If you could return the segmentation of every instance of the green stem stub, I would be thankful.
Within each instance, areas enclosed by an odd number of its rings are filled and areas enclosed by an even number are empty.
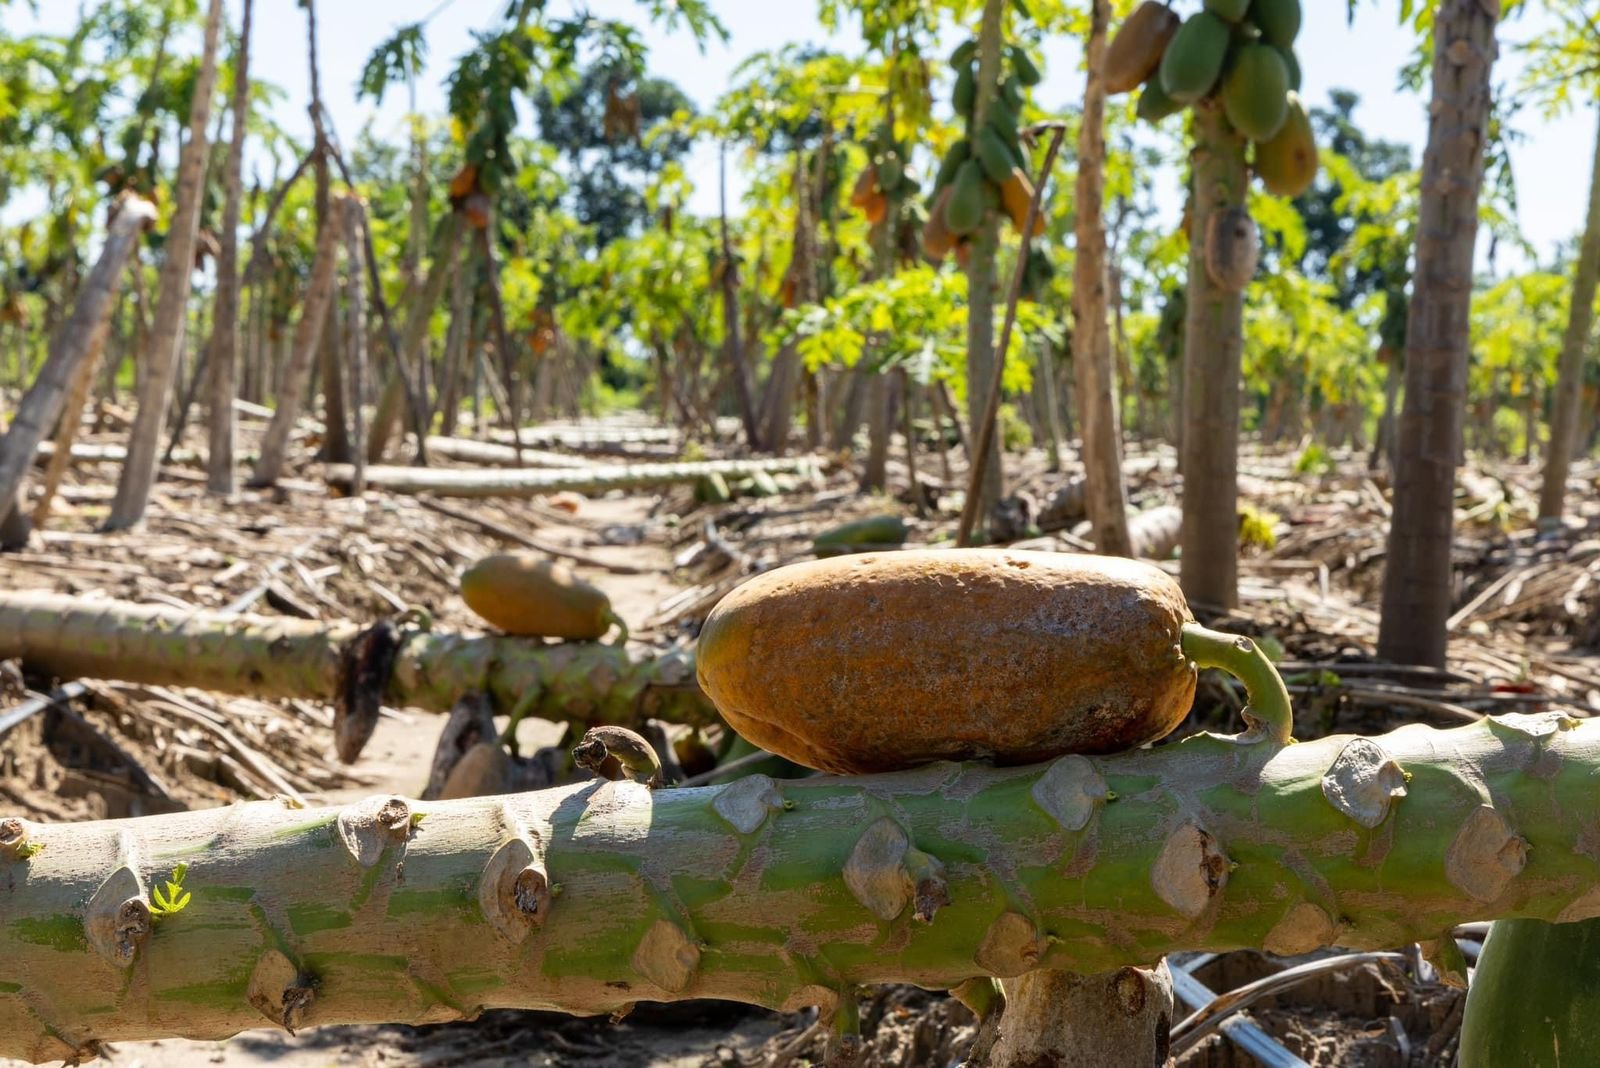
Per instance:
[[[1215,631],[1190,622],[1182,628],[1181,644],[1184,655],[1198,668],[1218,668],[1241,680],[1246,689],[1248,702],[1243,714],[1252,730],[1260,728],[1274,744],[1281,746],[1292,743],[1292,712],[1286,687],[1271,661],[1249,637]]]

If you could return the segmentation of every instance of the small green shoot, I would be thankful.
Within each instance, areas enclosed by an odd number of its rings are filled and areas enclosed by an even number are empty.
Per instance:
[[[174,915],[184,909],[191,902],[191,894],[182,887],[187,870],[187,865],[181,862],[173,870],[164,887],[154,888],[151,893],[152,904],[151,909],[152,915],[157,918]]]

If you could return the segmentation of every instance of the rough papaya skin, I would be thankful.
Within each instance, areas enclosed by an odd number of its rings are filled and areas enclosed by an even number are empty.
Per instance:
[[[460,585],[462,597],[471,610],[492,626],[509,635],[550,637],[571,640],[597,640],[605,634],[614,620],[607,594],[577,576],[570,568],[533,553],[512,552],[485,557],[462,574]]]
[[[791,565],[760,575],[734,590],[713,610],[700,634],[697,656],[699,682],[729,724],[750,742],[802,765],[837,773],[888,771],[936,761],[987,758],[1002,763],[1032,763],[1067,753],[1108,753],[1129,749],[1167,734],[1185,717],[1192,703],[1197,673],[1180,649],[1180,628],[1192,618],[1177,582],[1156,567],[1119,558],[1005,550],[961,549],[874,553]]]

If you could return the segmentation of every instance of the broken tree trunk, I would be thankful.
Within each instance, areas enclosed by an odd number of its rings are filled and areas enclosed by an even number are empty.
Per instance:
[[[551,643],[501,636],[473,637],[378,624],[374,627],[181,610],[166,607],[26,592],[0,594],[0,658],[20,657],[28,668],[64,679],[86,677],[161,685],[183,685],[229,694],[345,701],[351,657],[359,659],[363,685],[375,686],[384,705],[445,713],[465,694],[486,693],[503,715],[521,706],[523,714],[581,725],[640,722],[651,717],[686,723],[713,722],[716,715],[695,684],[692,658],[683,654],[650,655],[607,644],[584,642]],[[368,679],[370,662],[393,658],[386,678]]]
[[[217,1039],[268,1022],[292,1028],[356,1021],[439,1022],[502,1006],[593,1014],[625,1011],[636,1002],[718,997],[787,1011],[818,1004],[848,1038],[857,985],[891,981],[948,989],[983,975],[1011,979],[1042,968],[1093,974],[1149,963],[1172,951],[1256,948],[1290,956],[1333,945],[1365,950],[1446,936],[1459,922],[1513,916],[1567,922],[1600,914],[1600,860],[1581,844],[1599,815],[1600,724],[1546,715],[1512,715],[1447,731],[1415,726],[1375,738],[1336,736],[1282,748],[1260,737],[1199,735],[1156,749],[1013,768],[943,763],[896,774],[779,781],[758,774],[724,786],[652,791],[639,783],[598,781],[510,796],[427,803],[382,796],[344,807],[308,810],[280,800],[130,820],[50,825],[0,817],[0,1055],[44,1060],[90,1055],[100,1042],[171,1036]],[[181,864],[183,908],[161,912],[155,894]]]
[[[30,388],[20,401],[0,445],[0,503],[16,500],[44,438],[59,417],[76,425],[81,415],[84,390],[76,388],[86,374],[91,375],[98,355],[103,346],[121,275],[144,227],[156,218],[155,208],[148,200],[127,196],[114,205],[102,254],[80,289],[71,314],[52,341],[49,354]],[[76,409],[65,406],[71,395],[79,397]]]
[[[531,497],[561,492],[596,493],[615,489],[630,490],[679,484],[692,484],[709,475],[738,476],[760,473],[810,473],[823,465],[822,459],[804,456],[785,458],[600,466],[569,470],[478,470],[372,466],[366,470],[366,482],[369,488],[400,494],[431,494],[443,497]],[[349,486],[351,470],[348,465],[327,465],[325,477],[331,485],[343,489]]]
[[[336,198],[334,210],[319,235],[306,296],[295,332],[293,352],[279,387],[274,414],[262,439],[258,458],[250,483],[257,487],[274,485],[280,476],[286,459],[290,435],[300,411],[327,319],[334,292],[335,269],[343,219],[354,201],[349,194]]]
[[[426,440],[427,452],[437,458],[486,466],[566,469],[595,468],[593,460],[561,453],[522,449],[519,463],[518,450],[513,446],[460,438],[431,435]]]

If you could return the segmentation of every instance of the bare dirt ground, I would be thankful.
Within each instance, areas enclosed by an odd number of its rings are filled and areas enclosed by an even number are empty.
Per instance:
[[[912,544],[942,544],[952,535],[958,478],[943,482],[936,459],[924,456],[918,491],[896,466],[897,499],[859,495],[848,472],[786,483],[778,496],[699,506],[689,488],[589,499],[448,502],[448,515],[416,499],[369,494],[359,500],[330,496],[311,464],[273,493],[248,492],[225,504],[205,497],[192,469],[167,467],[145,529],[131,534],[97,534],[118,471],[114,464],[83,463],[65,486],[55,519],[24,552],[0,556],[0,584],[29,588],[170,605],[368,622],[410,608],[426,609],[438,629],[480,629],[454,590],[457,576],[474,559],[509,546],[497,526],[579,559],[578,572],[604,588],[640,643],[689,644],[708,608],[749,573],[810,555],[811,537],[836,523],[890,509],[909,518]],[[1591,465],[1574,472],[1579,514],[1560,538],[1535,541],[1530,514],[1536,471],[1505,464],[1479,464],[1463,475],[1456,556],[1461,578],[1449,673],[1398,672],[1372,661],[1388,495],[1359,456],[1336,456],[1328,471],[1298,472],[1292,454],[1248,450],[1240,490],[1274,538],[1246,550],[1240,611],[1209,621],[1257,635],[1276,648],[1297,703],[1297,735],[1378,731],[1416,718],[1447,726],[1494,711],[1557,707],[1582,716],[1600,711],[1600,471]],[[414,795],[426,778],[442,718],[403,709],[384,719],[357,765],[346,768],[332,754],[329,710],[312,702],[226,698],[187,688],[91,681],[83,697],[51,707],[0,736],[0,806],[33,818],[76,821],[216,805],[293,789],[312,802],[344,801],[381,790]],[[296,1035],[257,1030],[222,1042],[131,1042],[108,1052],[119,1066],[257,1066],[638,1065],[685,1067],[816,1063],[822,1038],[811,1019],[698,1003],[641,1009],[620,1024],[505,1011],[444,1027],[335,1027]],[[1461,998],[1403,969],[1362,966],[1256,1003],[1247,1016],[1307,1063],[1381,1067],[1450,1064]],[[970,1014],[942,996],[898,988],[879,993],[864,1014],[873,1064],[947,1068],[974,1033]],[[1039,453],[1011,458],[1015,545],[1066,550],[1082,546],[1076,516],[1058,506],[1071,474],[1049,474]],[[1177,499],[1170,449],[1134,449],[1127,462],[1134,506],[1148,511]],[[1244,952],[1208,962],[1194,974],[1219,993],[1277,969],[1280,964]],[[1242,695],[1211,679],[1184,729],[1230,728]],[[1220,1036],[1212,1036],[1178,1063],[1203,1068],[1254,1063]],[[20,697],[21,673],[0,672],[1,713]],[[553,745],[563,728],[526,723],[526,742]],[[54,680],[28,677],[30,689],[50,688]]]

